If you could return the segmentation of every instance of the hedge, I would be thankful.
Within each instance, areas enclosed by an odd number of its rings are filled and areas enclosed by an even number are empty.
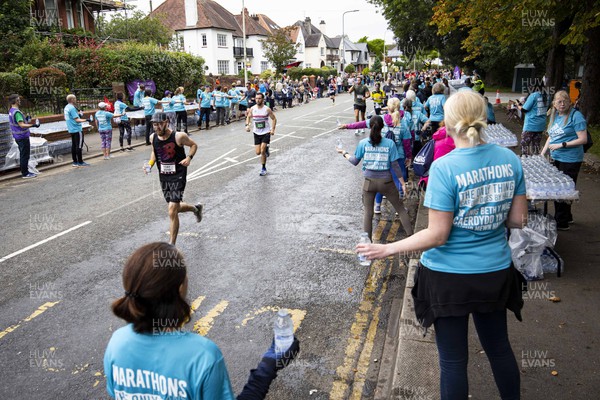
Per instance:
[[[56,68],[51,67],[47,67],[30,71],[28,74],[30,89],[30,94],[39,96],[50,95],[60,95],[65,93],[67,82],[67,78],[65,73]]]
[[[18,93],[22,93],[23,87],[23,81],[22,77],[18,74],[14,73],[0,72],[0,96],[3,98],[11,94]]]
[[[291,79],[300,79],[304,76],[312,76],[310,75],[320,76],[324,78],[328,78],[331,75],[337,76],[337,71],[333,68],[329,67],[315,68],[305,68],[303,69],[298,67],[295,67],[288,69],[287,74]]]

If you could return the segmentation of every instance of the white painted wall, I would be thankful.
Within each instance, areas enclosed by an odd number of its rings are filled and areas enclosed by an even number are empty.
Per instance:
[[[186,30],[178,32],[183,38],[185,51],[193,55],[204,57],[205,65],[209,67],[205,74],[211,73],[214,75],[218,74],[218,60],[224,60],[229,61],[229,69],[228,74],[235,74],[235,59],[233,56],[233,49],[234,43],[231,31],[211,29],[197,29],[193,30]],[[217,44],[217,34],[226,34],[226,47],[220,47]],[[207,47],[202,46],[202,34],[206,34],[207,38]]]

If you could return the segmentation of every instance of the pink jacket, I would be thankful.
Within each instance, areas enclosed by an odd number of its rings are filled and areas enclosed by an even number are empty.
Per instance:
[[[405,140],[403,140],[403,144],[404,152],[406,158],[411,159],[412,157],[411,142],[410,138]],[[353,123],[346,124],[346,129],[362,129],[367,128],[367,120]],[[393,127],[393,117],[389,114],[384,114],[383,118],[385,125],[389,127]],[[400,115],[400,120],[404,115],[404,111],[399,109]]]
[[[442,157],[450,152],[455,149],[455,145],[452,137],[448,136],[445,127],[441,127],[433,136],[432,138],[435,142],[434,147],[434,153],[433,160],[435,160]],[[419,183],[423,182],[426,184],[428,181],[428,177],[422,177]]]

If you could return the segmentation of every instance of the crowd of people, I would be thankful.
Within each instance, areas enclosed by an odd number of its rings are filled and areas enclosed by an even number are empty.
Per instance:
[[[265,176],[271,136],[275,134],[277,123],[274,109],[297,106],[311,98],[327,97],[333,102],[342,89],[353,96],[355,123],[339,125],[339,129],[355,130],[357,137],[369,130],[369,136],[360,140],[353,154],[340,147],[336,150],[354,166],[362,162],[363,178],[362,193],[364,210],[363,229],[371,239],[373,214],[380,213],[383,195],[393,205],[407,237],[391,244],[358,244],[355,251],[370,259],[423,250],[412,291],[417,317],[424,327],[435,326],[441,373],[441,399],[455,399],[468,397],[467,361],[468,357],[467,326],[471,314],[502,398],[519,399],[521,376],[507,334],[507,309],[521,319],[523,276],[513,267],[505,229],[524,227],[527,221],[527,204],[524,175],[520,160],[512,150],[486,143],[484,130],[494,119],[481,77],[475,76],[451,96],[449,87],[450,71],[394,76],[348,75],[318,79],[312,88],[307,80],[260,80],[246,84],[207,86],[197,89],[198,128],[211,129],[212,114],[217,127],[245,118],[247,132],[253,132],[256,153],[260,158],[260,175]],[[161,101],[152,96],[152,92],[141,85],[133,95],[133,106],[125,105],[123,93],[117,93],[114,112],[107,110],[108,105],[103,101],[95,115],[105,159],[110,158],[113,119],[119,127],[119,142],[123,152],[124,138],[131,149],[131,128],[126,112],[144,109],[146,121],[146,144],[151,147],[150,160],[143,170],[148,174],[156,164],[170,219],[170,243],[151,243],[133,252],[123,271],[124,296],[113,303],[113,312],[129,324],[115,332],[106,350],[104,367],[110,396],[128,396],[141,388],[168,395],[192,398],[234,398],[221,352],[211,341],[188,332],[172,340],[148,335],[155,320],[168,321],[167,332],[177,332],[190,320],[190,305],[186,302],[187,282],[185,262],[175,246],[179,227],[179,213],[192,212],[200,223],[203,205],[183,203],[187,171],[198,147],[187,131],[186,99],[183,86],[165,93]],[[582,162],[587,126],[582,114],[574,108],[566,91],[556,92],[550,107],[542,88],[535,86],[522,106],[525,117],[522,154],[550,154],[556,167],[576,180]],[[429,210],[429,227],[414,234],[403,200],[407,194],[410,169],[427,141],[434,139],[434,156],[427,175],[420,178],[426,185],[424,204]],[[269,348],[238,399],[263,399],[277,371],[298,354],[298,341],[285,355]],[[68,95],[64,115],[72,141],[73,167],[87,166],[80,155],[83,142],[82,123],[94,121],[79,112],[75,95]],[[29,129],[38,125],[25,120],[19,109],[20,97],[13,94],[9,114],[11,129],[24,159],[28,157]],[[570,204],[557,202],[555,207],[558,229],[566,229],[573,220]],[[155,269],[157,255],[167,259],[177,269]],[[31,177],[22,159],[21,168],[24,178]],[[541,143],[544,128],[549,136],[542,148]],[[478,196],[493,190],[496,196]],[[175,382],[160,383],[166,376]]]

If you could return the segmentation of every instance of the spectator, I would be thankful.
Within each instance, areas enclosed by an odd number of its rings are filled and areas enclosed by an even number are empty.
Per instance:
[[[540,154],[541,144],[542,134],[545,128],[548,108],[547,98],[547,94],[542,92],[542,88],[539,84],[533,87],[531,92],[523,105],[517,105],[517,108],[523,112],[524,116],[524,121],[521,144],[521,154],[526,155]]]
[[[443,121],[441,123],[441,127],[433,134],[432,138],[434,141],[434,152],[433,161],[437,160],[450,152],[455,149],[454,141],[452,137],[448,135]],[[429,176],[424,176],[420,178],[419,186],[425,190],[426,189]]]
[[[139,84],[138,82],[138,85],[133,97],[133,103],[134,107],[142,107],[142,101],[145,95],[145,85],[143,84]]]
[[[437,131],[441,122],[444,118],[444,112],[443,108],[446,101],[446,96],[443,94],[445,86],[441,83],[437,82],[433,87],[432,92],[432,96],[428,98],[424,105],[425,109],[429,111],[429,119],[431,123],[431,128],[433,132]]]
[[[96,112],[95,117],[96,124],[101,140],[101,147],[104,156],[104,160],[110,159],[110,154],[112,139],[112,119],[115,114],[106,111],[107,105],[105,102],[100,102],[98,105],[99,111]]]
[[[187,112],[185,106],[186,102],[186,98],[184,94],[184,87],[178,87],[175,91],[174,95],[172,98],[174,102],[173,109],[175,111],[177,120],[177,124],[176,131],[182,131],[188,134],[187,119]]]
[[[198,128],[201,129],[201,125],[203,120],[205,121],[205,129],[208,130],[210,129],[209,122],[213,104],[214,102],[213,98],[214,98],[212,90],[210,85],[206,85],[203,92],[199,95],[200,109],[200,114],[198,122]]]
[[[144,111],[146,128],[145,132],[146,146],[150,146],[150,136],[153,131],[151,120],[155,112],[155,107],[159,102],[158,100],[152,97],[152,93],[151,89],[145,89],[145,96],[142,101],[142,104],[144,108]]]
[[[127,151],[133,151],[131,144],[131,139],[132,131],[130,122],[129,118],[126,114],[127,111],[136,111],[142,109],[142,107],[131,107],[127,106],[124,102],[124,94],[120,91],[116,96],[117,99],[115,103],[115,113],[120,115],[117,122],[119,129],[119,135],[120,151],[123,152],[125,151],[124,146],[124,135],[126,131],[127,133],[126,139],[128,146]]]
[[[82,160],[82,150],[84,143],[84,137],[82,129],[82,123],[90,121],[83,118],[83,113],[76,108],[77,100],[76,96],[70,93],[66,98],[68,104],[64,107],[64,117],[67,124],[67,129],[71,136],[72,142],[72,167],[83,167],[90,165]]]

